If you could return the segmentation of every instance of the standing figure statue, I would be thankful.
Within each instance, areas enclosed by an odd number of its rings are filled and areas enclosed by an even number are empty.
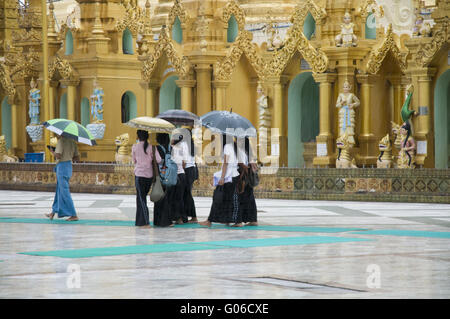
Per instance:
[[[40,116],[39,118],[40,110],[40,100],[41,98],[39,89],[37,89],[37,84],[34,80],[34,78],[32,78],[30,84],[31,90],[30,88],[29,95],[29,109],[30,125],[39,125],[40,123]]]
[[[350,92],[352,85],[347,81],[345,81],[343,87],[343,93],[340,93],[337,100],[336,107],[339,108],[339,135],[341,136],[347,131],[349,142],[355,144],[354,136],[355,122],[355,112],[354,108],[359,107],[360,103],[359,99],[354,94]]]
[[[263,88],[260,83],[259,85],[258,83],[257,92],[258,96],[257,99],[257,103],[259,111],[259,128],[265,128],[269,129],[271,126],[271,116],[268,104],[268,99],[267,95],[265,95]]]
[[[353,29],[355,25],[351,22],[352,18],[349,12],[346,12],[343,19],[344,23],[341,24],[341,34],[337,35],[335,39],[337,48],[338,47],[356,47],[357,45],[357,38],[354,34],[354,30]]]
[[[416,144],[414,138],[410,135],[412,135],[412,131],[411,126],[409,122],[404,122],[400,129],[400,133],[402,137],[402,142],[398,160],[398,168],[415,168]]]
[[[94,82],[94,86],[93,95],[91,95],[91,107],[92,123],[103,123],[103,99],[104,93],[103,89],[98,86],[97,79],[95,79]]]

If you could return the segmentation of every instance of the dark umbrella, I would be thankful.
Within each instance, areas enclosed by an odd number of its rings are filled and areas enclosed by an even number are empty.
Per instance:
[[[249,120],[238,114],[231,111],[212,111],[205,114],[200,118],[203,126],[207,127],[212,131],[216,133],[224,134],[237,137],[237,138],[250,137],[256,137],[256,130]]]
[[[183,125],[194,126],[195,122],[199,120],[201,118],[195,114],[188,111],[176,109],[172,109],[174,110],[169,110],[162,113],[156,116],[157,118],[161,118],[176,125]]]

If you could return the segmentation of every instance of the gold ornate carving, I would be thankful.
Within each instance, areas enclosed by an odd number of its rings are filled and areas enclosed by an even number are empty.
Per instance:
[[[291,22],[295,24],[296,23],[303,25],[308,12],[310,12],[317,24],[322,24],[327,16],[326,10],[324,8],[320,7],[312,0],[307,0],[299,4],[296,6],[294,13],[291,18]]]
[[[181,23],[183,24],[187,21],[188,17],[188,15],[183,5],[182,5],[180,0],[174,0],[174,4],[169,13],[168,18],[168,24],[167,26],[169,29],[170,32],[177,16],[179,18]]]
[[[364,18],[366,18],[368,16],[369,10],[370,10],[375,13],[380,17],[383,17],[384,15],[384,10],[382,6],[378,6],[375,0],[364,0],[360,8],[360,15]],[[374,9],[374,7],[378,9],[379,10]]]
[[[266,70],[266,75],[279,77],[281,75],[287,64],[297,50],[301,53],[303,57],[310,65],[314,73],[322,73],[326,71],[328,67],[328,59],[325,53],[319,49],[314,48],[310,42],[305,36],[302,31],[303,29],[303,23],[296,19],[295,22],[288,31],[286,39],[283,48],[275,52]]]
[[[379,142],[379,146],[380,154],[377,161],[377,168],[392,168],[393,164],[392,147],[389,134],[388,134],[382,138]]]
[[[36,29],[31,29],[28,31],[24,29],[20,29],[12,32],[12,38],[14,43],[21,42],[29,42],[34,41],[41,42],[42,40],[42,33]]]
[[[120,32],[122,32],[128,28],[132,34],[136,37],[138,33],[142,33],[144,29],[145,23],[145,16],[146,18],[145,10],[134,3],[129,1],[124,1],[121,3],[125,6],[126,10],[124,18],[120,20],[116,23],[115,29]]]
[[[132,162],[131,151],[131,149],[129,141],[129,133],[125,133],[120,135],[115,138],[115,144],[118,148],[116,153],[115,155],[115,159],[117,163],[128,164]]]
[[[442,48],[444,44],[448,43],[450,40],[449,23],[447,18],[445,22],[441,24],[441,26],[436,28],[433,35],[430,43],[425,43],[421,44],[415,57],[415,61],[418,66],[425,67],[429,65],[436,54]]]
[[[6,143],[5,136],[1,135],[3,136],[0,136],[0,162],[5,162],[10,163],[17,162],[19,161],[17,157],[12,154],[11,150],[7,151],[6,147]]]
[[[336,161],[336,168],[357,168],[355,163],[355,159],[352,153],[353,153],[354,142],[350,138],[350,136],[346,130],[336,141],[336,145],[338,150],[338,155]]]
[[[5,64],[9,67],[11,79],[15,82],[15,80],[27,77],[39,77],[39,70],[38,66],[39,60],[39,54],[30,47],[29,51],[25,53],[21,52],[8,53],[5,57]]]
[[[62,78],[62,79],[67,80],[73,80],[77,79],[77,77],[72,66],[71,65],[67,60],[63,59],[57,55],[55,55],[53,59],[49,64],[49,78],[52,79],[55,75],[57,71]]]
[[[149,82],[156,67],[159,60],[164,52],[168,59],[174,67],[178,74],[183,77],[187,75],[190,69],[190,64],[188,60],[185,56],[179,56],[172,41],[170,37],[169,32],[167,27],[163,27],[160,34],[160,37],[156,45],[153,53],[148,56],[147,60],[144,61],[142,72],[142,76],[145,81]]]
[[[242,30],[244,31],[240,31],[233,45],[225,58],[220,62],[216,62],[214,69],[214,76],[216,80],[230,80],[233,72],[238,62],[244,53],[255,70],[259,78],[262,79],[264,76],[265,66],[263,60],[257,51],[257,45],[251,42],[252,40],[252,34],[248,31]]]
[[[393,37],[392,24],[390,24],[388,28],[387,33],[385,39],[380,47],[372,52],[369,57],[369,60],[367,64],[367,72],[371,74],[377,74],[388,52],[391,52],[394,57],[397,61],[400,68],[405,73],[407,66],[407,61],[406,63],[407,54],[400,51]]]
[[[16,93],[16,90],[14,85],[11,79],[10,73],[8,68],[4,63],[0,63],[0,83],[4,91],[10,100],[13,100]]]
[[[231,15],[234,15],[238,24],[238,28],[239,30],[243,30],[245,26],[245,15],[244,11],[235,0],[229,0],[223,9],[222,16],[222,20],[224,23],[228,23],[229,18],[230,19]]]

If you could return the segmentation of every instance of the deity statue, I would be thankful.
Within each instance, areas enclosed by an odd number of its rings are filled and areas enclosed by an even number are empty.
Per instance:
[[[349,133],[349,126],[342,135],[336,140],[336,144],[338,152],[338,155],[336,161],[336,168],[357,168],[355,159],[353,153],[354,141],[352,141],[352,137]]]
[[[379,142],[379,146],[380,154],[377,161],[377,168],[392,168],[392,158],[393,160],[392,151],[392,145],[391,143],[389,134],[388,134],[382,138]]]
[[[359,107],[360,103],[359,99],[354,94],[350,92],[352,85],[347,81],[345,81],[343,87],[343,93],[340,93],[337,100],[336,107],[339,108],[339,135],[342,135],[346,132],[348,132],[350,142],[355,144],[354,136],[355,120],[355,112],[354,108]]]
[[[91,95],[91,107],[92,123],[103,123],[103,99],[104,93],[103,89],[98,86],[97,79],[95,79],[94,82],[94,86],[93,95]]]
[[[257,91],[258,94],[257,103],[259,111],[259,128],[265,128],[269,129],[271,126],[271,116],[268,104],[268,98],[265,94],[261,84],[258,84]]]
[[[40,123],[40,118],[39,116],[40,112],[39,107],[40,109],[40,100],[41,98],[39,89],[37,89],[37,84],[34,80],[34,78],[32,78],[30,84],[31,90],[30,88],[29,95],[29,109],[30,125],[39,125]]]
[[[420,29],[419,34],[424,37],[431,37],[432,35],[432,31],[431,24],[429,22],[425,22]]]
[[[400,133],[402,137],[402,142],[397,165],[399,169],[400,168],[415,168],[416,144],[414,138],[410,135],[412,135],[412,131],[411,126],[408,122],[404,122],[400,129]]]
[[[341,34],[337,35],[335,39],[337,48],[338,47],[356,47],[357,45],[357,38],[354,34],[354,23],[351,22],[352,20],[350,13],[346,12],[343,19],[344,23],[341,24]]]
[[[267,20],[268,20],[266,27],[267,47],[268,50],[271,51],[280,49],[283,45],[283,42],[279,34],[278,30],[273,27],[273,23],[270,12],[267,16]]]
[[[414,24],[413,31],[412,35],[416,37],[418,37],[420,35],[420,31],[423,25],[424,19],[421,15],[418,15]],[[416,11],[416,15],[418,14]]]

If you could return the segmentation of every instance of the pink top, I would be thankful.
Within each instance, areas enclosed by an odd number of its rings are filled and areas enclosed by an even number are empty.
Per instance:
[[[132,146],[132,159],[135,166],[134,172],[135,176],[149,178],[153,177],[152,157],[153,155],[152,149],[152,145],[149,144],[147,148],[147,155],[144,151],[144,141],[140,141]],[[157,163],[161,163],[161,158],[158,151],[155,151],[155,155]],[[155,149],[156,150],[156,146]]]

